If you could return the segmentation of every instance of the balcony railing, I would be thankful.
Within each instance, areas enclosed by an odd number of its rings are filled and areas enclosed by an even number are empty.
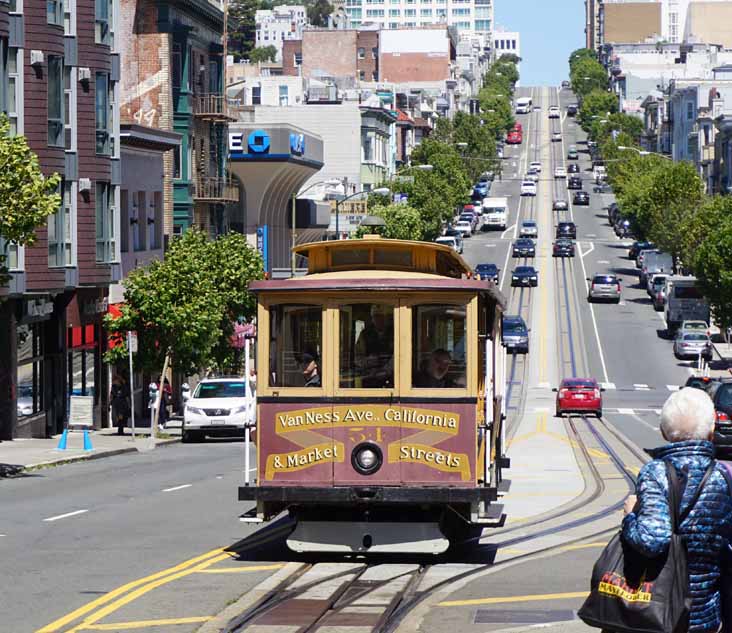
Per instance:
[[[239,199],[239,190],[231,178],[219,177],[198,177],[194,183],[194,189],[193,196],[194,200],[206,202],[237,202]]]
[[[232,106],[227,101],[224,95],[216,94],[206,94],[200,95],[194,97],[194,115],[206,119],[216,121],[232,121],[237,120]]]

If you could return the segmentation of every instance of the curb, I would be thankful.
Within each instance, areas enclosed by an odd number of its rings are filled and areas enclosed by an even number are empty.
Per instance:
[[[246,611],[256,606],[266,597],[268,593],[274,590],[282,583],[302,569],[307,564],[290,562],[277,572],[242,596],[233,603],[227,606],[198,629],[196,633],[225,633],[228,629],[228,625],[232,620]]]
[[[537,631],[550,630],[559,627],[566,631],[568,627],[571,627],[575,624],[581,625],[589,630],[590,627],[586,626],[579,618],[574,620],[559,621],[535,624],[529,624],[522,626],[503,629],[497,629],[492,633],[525,633],[531,631]]]
[[[138,452],[136,447],[125,448],[106,450],[94,453],[72,456],[55,460],[30,464],[22,467],[18,470],[17,474],[21,474],[25,472],[31,472],[43,469],[79,462],[97,460],[102,458]],[[156,444],[156,448],[167,446],[167,445],[181,442],[181,438],[170,439],[162,440]]]

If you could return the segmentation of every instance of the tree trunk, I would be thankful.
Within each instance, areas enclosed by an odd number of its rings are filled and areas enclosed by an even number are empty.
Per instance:
[[[170,354],[169,350],[166,354],[159,384],[158,401],[157,405],[154,409],[153,415],[153,419],[151,419],[151,437],[154,438],[159,418],[160,407],[164,405],[164,381],[168,369],[170,358]]]

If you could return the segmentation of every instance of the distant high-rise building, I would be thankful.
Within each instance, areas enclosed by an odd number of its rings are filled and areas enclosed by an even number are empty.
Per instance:
[[[480,34],[489,35],[493,29],[494,11],[493,0],[423,0],[417,5],[414,0],[389,0],[388,5],[382,1],[377,3],[372,0],[345,0],[345,9],[351,20],[351,26],[358,27],[363,24],[372,23],[386,29],[427,26],[437,24],[446,24],[459,30],[470,30]]]
[[[303,27],[307,22],[307,13],[304,5],[279,5],[270,10],[257,10],[255,14],[256,32],[256,47],[274,46],[277,50],[277,56],[276,61],[282,61],[283,42],[287,40],[301,40]]]
[[[519,32],[505,30],[501,27],[497,27],[492,36],[493,48],[496,60],[503,54],[514,54],[521,58],[520,36]]]

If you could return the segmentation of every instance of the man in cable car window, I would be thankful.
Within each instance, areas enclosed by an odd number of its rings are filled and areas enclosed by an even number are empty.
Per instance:
[[[448,375],[449,370],[452,359],[450,353],[444,349],[436,349],[431,353],[426,365],[415,377],[415,386],[419,388],[454,388],[458,386]]]
[[[393,382],[393,306],[371,305],[368,322],[360,333],[356,342],[356,363],[359,367],[362,378],[362,386],[366,388],[378,388],[390,386]]]
[[[319,373],[317,352],[312,351],[306,351],[301,356],[301,365],[305,382],[304,387],[321,387],[321,377]]]

